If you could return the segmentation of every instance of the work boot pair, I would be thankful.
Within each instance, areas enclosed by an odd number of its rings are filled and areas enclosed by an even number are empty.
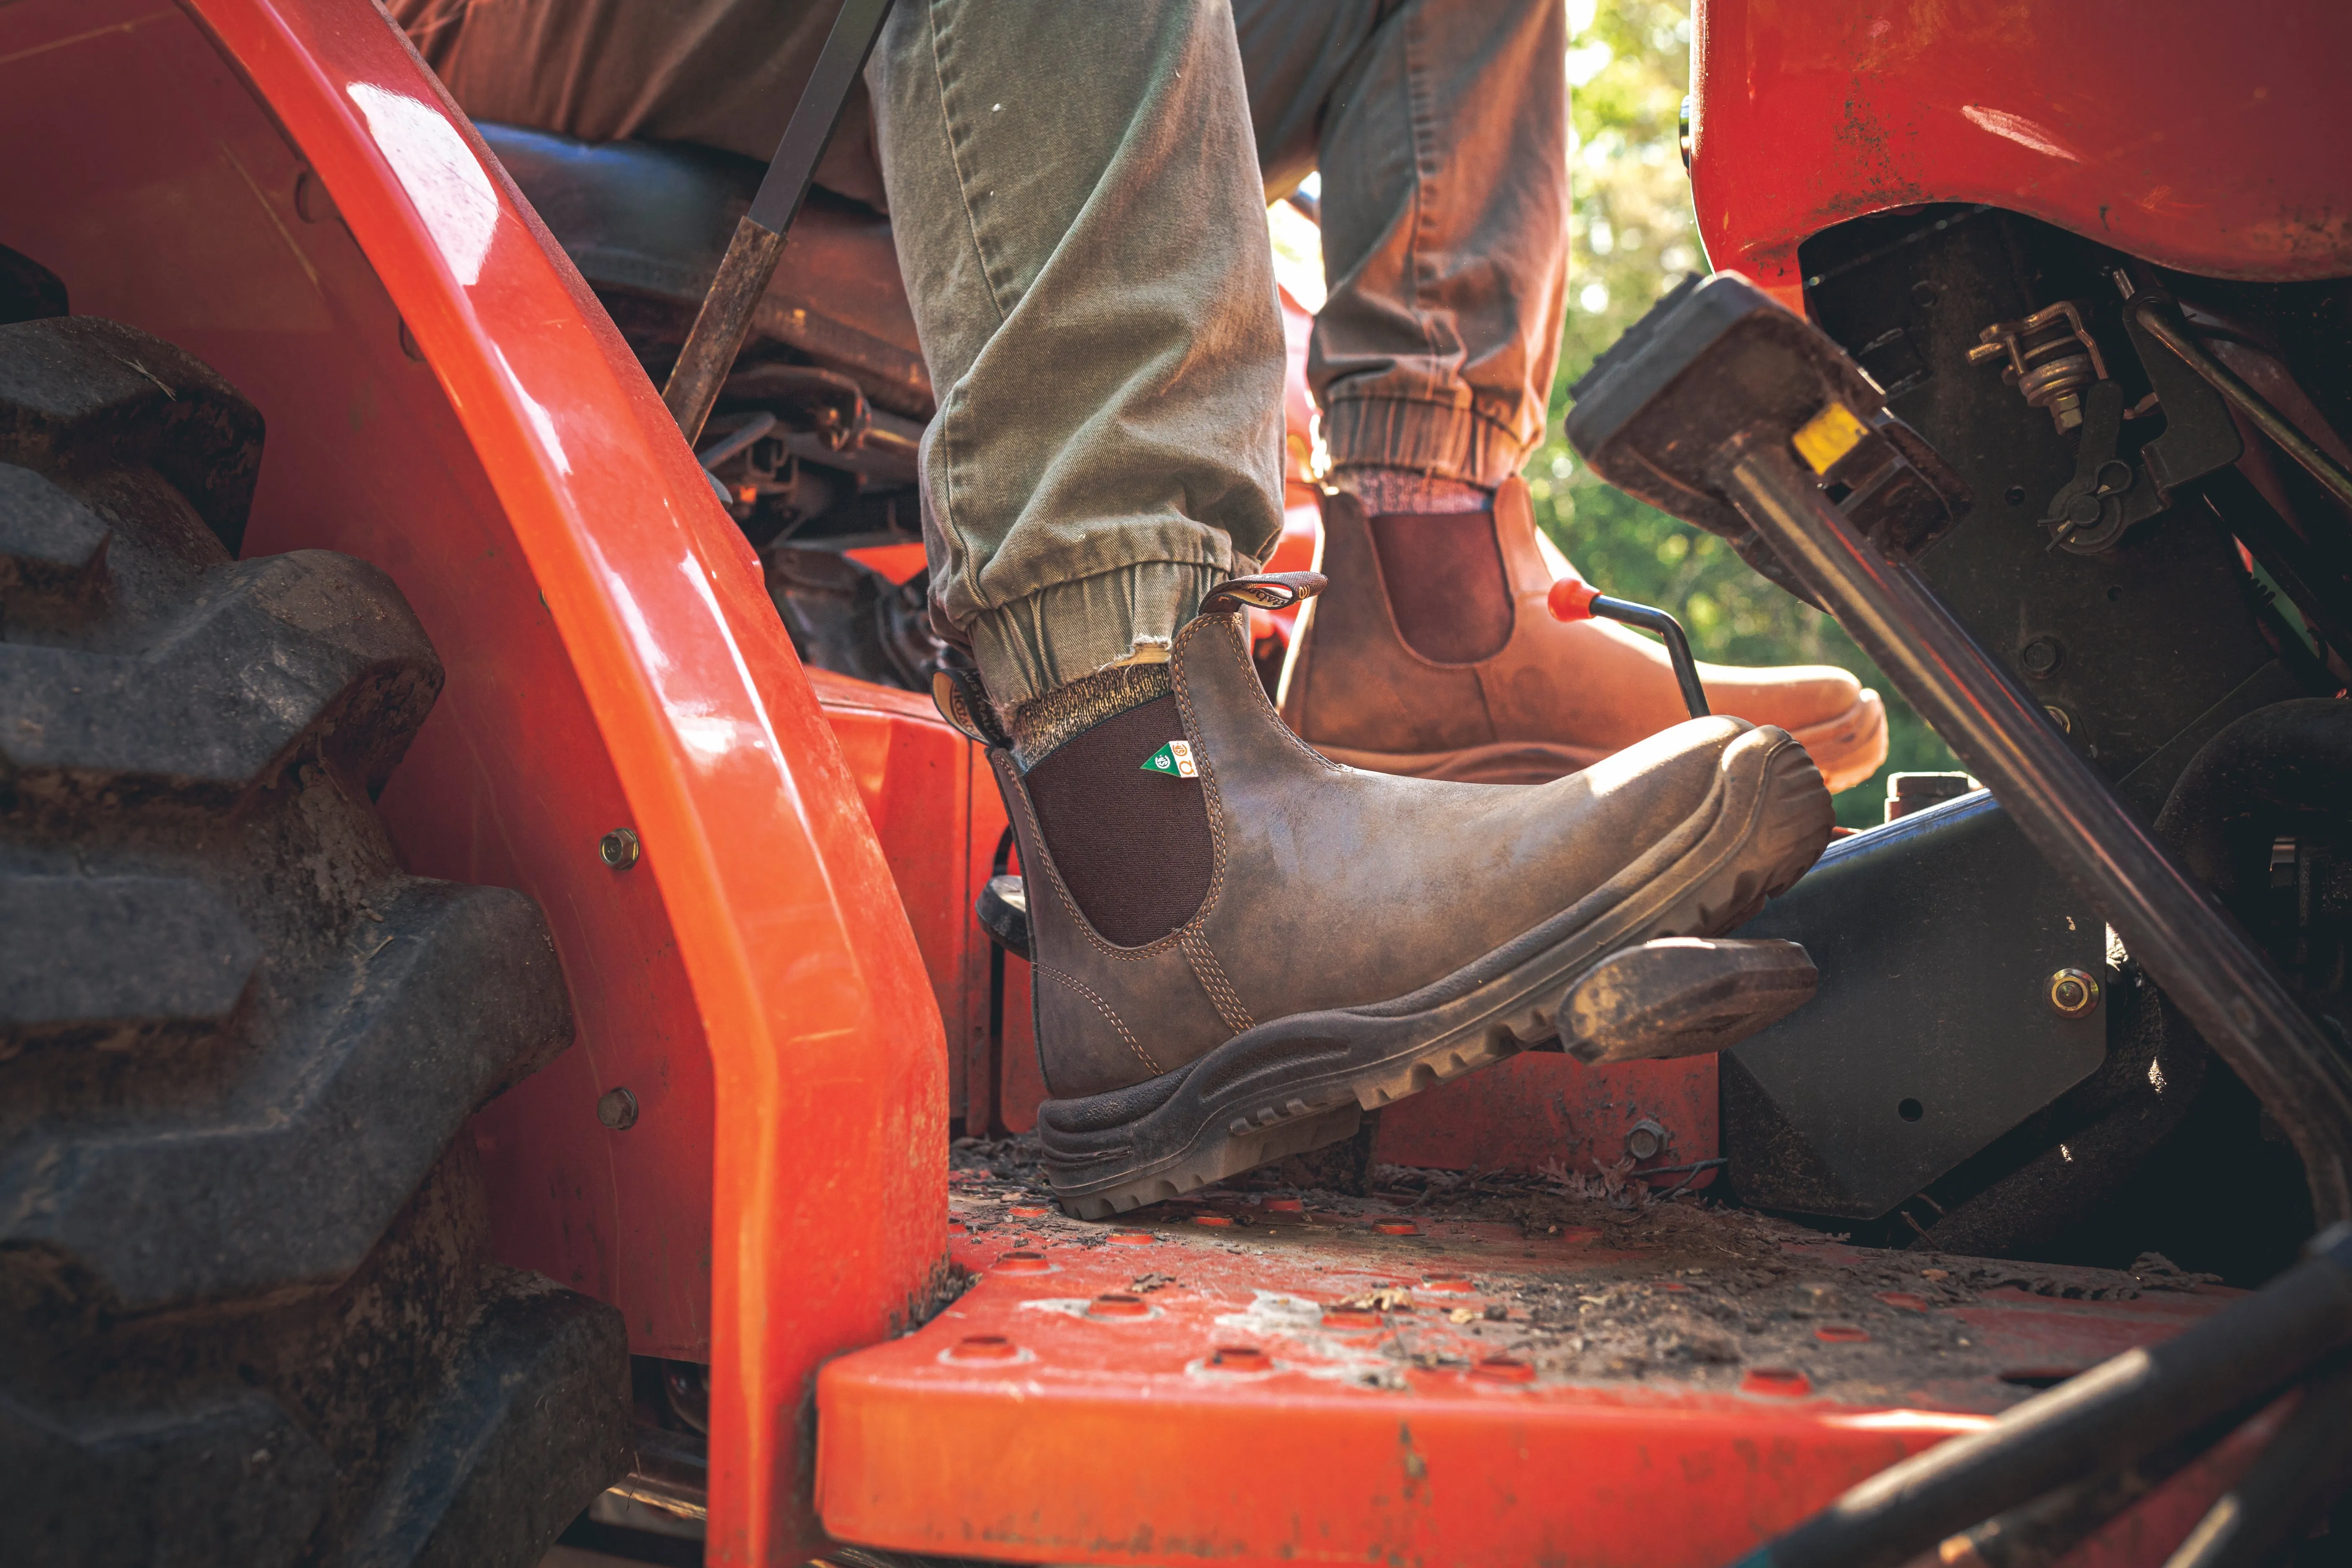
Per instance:
[[[1544,782],[1589,765],[1674,723],[1685,711],[1675,675],[1661,645],[1605,619],[1562,623],[1546,613],[1545,597],[1568,563],[1545,552],[1524,481],[1513,477],[1497,490],[1491,511],[1367,517],[1356,497],[1341,489],[1324,495],[1320,569],[1331,584],[1301,616],[1283,686],[1282,714],[1295,731],[1329,757],[1356,767],[1423,777],[1515,784]],[[1789,731],[1805,747],[1834,792],[1863,782],[1885,761],[1887,726],[1881,699],[1842,668],[1816,666],[1747,668],[1701,664],[1698,669],[1712,710]]]
[[[1314,591],[1321,579],[1298,574],[1228,582],[1174,638],[1171,693],[1118,713],[1063,742],[1024,772],[974,689],[941,685],[942,710],[989,747],[1017,838],[1026,898],[1037,1041],[1048,1093],[1036,1123],[1055,1190],[1076,1214],[1098,1218],[1354,1134],[1360,1114],[1520,1050],[1562,1043],[1586,1058],[1717,1048],[1810,995],[1813,971],[1793,943],[1714,942],[1807,870],[1828,840],[1832,816],[1820,770],[1789,732],[1723,717],[1681,722],[1557,781],[1525,788],[1398,776],[1346,766],[1304,743],[1276,715],[1251,662],[1245,611]]]

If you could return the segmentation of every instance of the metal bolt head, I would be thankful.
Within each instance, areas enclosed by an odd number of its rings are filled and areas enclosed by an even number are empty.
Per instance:
[[[2027,675],[2038,679],[2046,679],[2056,672],[2063,659],[2063,647],[2056,637],[2043,636],[2032,638],[2021,649],[2019,658],[2021,667]]]
[[[639,1118],[640,1107],[632,1091],[625,1087],[616,1087],[607,1091],[597,1102],[597,1115],[601,1123],[609,1129],[622,1131],[634,1127]]]
[[[298,174],[294,195],[294,205],[299,216],[306,223],[314,224],[340,216],[331,199],[314,173],[306,169]]]
[[[2100,991],[2099,982],[2091,973],[2078,968],[2067,967],[2056,971],[2050,976],[2046,989],[2046,996],[2053,1009],[2062,1016],[2071,1018],[2082,1017],[2093,1012],[2098,1005]]]
[[[641,855],[640,840],[631,828],[618,827],[607,833],[598,841],[599,857],[607,867],[616,870],[627,869],[638,862]]]
[[[1645,1119],[1637,1122],[1628,1132],[1625,1143],[1626,1152],[1638,1162],[1655,1158],[1665,1148],[1669,1136],[1666,1129],[1656,1121]]]

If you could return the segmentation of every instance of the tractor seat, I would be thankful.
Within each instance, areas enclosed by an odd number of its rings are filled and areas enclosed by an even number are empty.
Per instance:
[[[684,143],[593,142],[512,125],[480,122],[479,133],[610,311],[635,352],[658,382],[673,362],[737,225],[765,172],[757,160]],[[820,190],[813,190],[791,233],[782,261],[754,317],[753,331],[854,377],[874,405],[919,421],[933,412],[931,390],[901,279],[887,217]]]

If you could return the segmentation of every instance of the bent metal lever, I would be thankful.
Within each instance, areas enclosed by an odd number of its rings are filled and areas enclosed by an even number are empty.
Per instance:
[[[1548,596],[1548,607],[1554,617],[1566,623],[1601,616],[1658,633],[1664,639],[1680,689],[1691,719],[1709,717],[1711,711],[1684,629],[1676,619],[1664,610],[1602,595],[1573,574],[1554,581]]]
[[[1598,475],[1720,533],[1748,535],[1823,605],[2000,802],[2038,851],[2095,903],[2153,978],[2285,1129],[2302,1160],[2321,1223],[2352,1217],[2352,1068],[2297,1004],[2262,952],[2138,820],[1948,609],[1909,563],[1966,506],[1962,487],[1922,439],[1885,411],[1880,390],[1824,335],[1734,274],[1719,274],[1663,300],[1580,384],[1566,434]]]

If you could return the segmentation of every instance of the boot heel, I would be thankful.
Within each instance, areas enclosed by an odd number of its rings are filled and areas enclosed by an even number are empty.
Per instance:
[[[1586,1064],[1663,1058],[1720,1051],[1775,1023],[1814,996],[1819,973],[1801,944],[1778,940],[1710,940],[1675,937],[1657,939],[1612,954],[1569,984],[1556,1016],[1566,1051]]]

